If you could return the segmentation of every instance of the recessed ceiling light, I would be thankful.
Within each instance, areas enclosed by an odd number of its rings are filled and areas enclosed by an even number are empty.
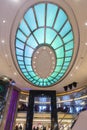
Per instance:
[[[72,77],[72,74],[69,75]]]
[[[3,41],[2,39],[1,43],[5,43],[4,39]]]
[[[84,44],[87,45],[87,42]]]
[[[87,26],[87,22],[85,22],[85,26]]]
[[[6,59],[8,56],[6,53],[5,55]]]
[[[38,54],[39,54],[39,51],[35,52]]]
[[[76,69],[78,69],[78,66],[76,66]]]
[[[14,71],[14,75],[17,75],[16,71],[15,73]]]
[[[1,22],[6,23],[6,21],[4,20]]]

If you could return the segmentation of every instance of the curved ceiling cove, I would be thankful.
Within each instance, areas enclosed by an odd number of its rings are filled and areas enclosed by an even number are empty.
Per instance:
[[[55,4],[51,3],[47,3],[43,2],[44,3],[39,3],[34,5],[27,10],[24,15],[23,18],[19,24],[19,25],[16,32],[15,43],[15,49],[17,62],[20,69],[23,75],[27,80],[30,83],[36,86],[41,87],[48,87],[53,85],[60,81],[64,76],[69,67],[70,64],[72,59],[74,48],[74,36],[72,27],[69,19],[68,16],[64,10],[59,6]]]

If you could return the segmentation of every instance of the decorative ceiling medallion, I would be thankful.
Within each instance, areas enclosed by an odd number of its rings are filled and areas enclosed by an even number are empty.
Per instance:
[[[44,3],[39,3],[34,5],[27,10],[23,17],[23,18],[20,23],[16,32],[15,43],[16,58],[20,69],[24,77],[32,84],[39,87],[46,87],[51,86],[55,84],[61,80],[61,79],[65,74],[68,69],[72,59],[74,48],[74,36],[72,27],[69,19],[65,11],[59,6],[55,4],[51,3],[47,3],[43,2]],[[43,69],[43,65],[44,63],[44,67]],[[49,55],[52,54],[52,56]],[[39,58],[38,60],[36,59]]]

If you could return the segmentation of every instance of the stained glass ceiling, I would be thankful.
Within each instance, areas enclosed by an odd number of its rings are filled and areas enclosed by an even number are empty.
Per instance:
[[[74,47],[74,36],[72,27],[69,19],[67,15],[63,9],[59,6],[55,4],[51,3],[47,3],[43,2],[44,3],[39,3],[34,5],[27,10],[24,15],[23,18],[19,24],[18,28],[16,32],[15,42],[15,46],[16,56],[17,62],[21,71],[23,75],[27,80],[30,83],[36,86],[41,87],[48,87],[53,85],[60,81],[61,79],[65,74],[68,69],[69,66],[72,59]],[[41,77],[41,75],[37,74],[32,64],[32,59],[34,59],[34,56],[35,52],[38,52],[38,48],[40,48],[40,47],[44,48],[44,47],[48,48],[53,51],[52,52],[54,56],[55,61],[55,65],[53,68],[52,72],[45,77]]]

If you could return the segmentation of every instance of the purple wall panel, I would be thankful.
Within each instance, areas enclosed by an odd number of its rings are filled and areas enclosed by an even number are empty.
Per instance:
[[[18,98],[19,92],[17,90],[13,89],[12,92],[10,103],[8,111],[7,116],[6,122],[4,130],[12,130],[14,121],[14,118],[16,110]]]

